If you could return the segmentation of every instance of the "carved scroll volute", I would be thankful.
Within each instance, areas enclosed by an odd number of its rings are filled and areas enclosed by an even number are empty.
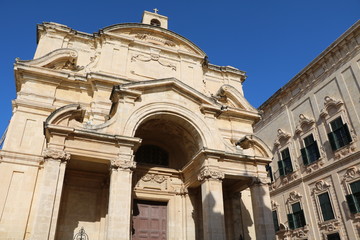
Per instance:
[[[225,175],[224,173],[218,170],[207,168],[205,168],[201,170],[198,176],[198,180],[201,182],[205,180],[216,180],[220,181],[224,179]]]
[[[122,159],[116,158],[111,160],[110,167],[111,170],[126,170],[131,171],[135,169],[136,167],[136,162],[134,161],[127,161]]]
[[[298,134],[299,134],[304,131],[305,128],[308,127],[312,126],[315,122],[315,120],[308,117],[303,114],[300,114],[299,117],[299,123],[296,128],[295,133]]]
[[[278,129],[277,132],[277,137],[274,143],[275,148],[276,147],[282,144],[280,143],[282,142],[287,142],[288,140],[291,136],[289,133],[287,133],[281,129]]]
[[[289,198],[287,199],[287,203],[290,204],[301,201],[302,195],[299,193],[295,191],[292,191],[291,193],[290,191]]]
[[[340,108],[343,104],[343,102],[339,100],[337,100],[328,96],[327,95],[324,99],[324,109],[321,110],[320,116],[324,118],[325,117],[329,114],[329,110],[332,108],[339,110]]]
[[[70,154],[62,150],[55,149],[51,148],[46,148],[43,152],[44,160],[47,161],[52,160],[64,162],[66,163],[67,162],[70,160]]]

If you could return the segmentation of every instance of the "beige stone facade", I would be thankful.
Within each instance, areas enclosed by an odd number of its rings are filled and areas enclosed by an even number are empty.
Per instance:
[[[360,153],[359,149],[360,119],[360,22],[358,21],[288,83],[263,104],[259,109],[263,111],[261,120],[255,125],[254,132],[260,138],[271,148],[274,156],[270,169],[273,179],[270,190],[273,214],[277,230],[276,235],[278,239],[338,239],[347,240],[360,239],[360,207],[360,193],[357,188],[360,183]]]
[[[229,66],[224,67],[210,64],[204,52],[189,40],[167,29],[167,18],[156,13],[145,12],[141,23],[119,24],[106,27],[93,34],[83,33],[57,23],[42,23],[37,28],[38,46],[33,60],[16,60],[15,69],[17,97],[13,102],[13,114],[0,156],[0,239],[67,240],[86,233],[90,240],[155,239],[191,239],[195,240],[248,239],[274,239],[266,165],[272,160],[272,153],[253,133],[252,125],[260,118],[258,112],[245,99],[242,90],[242,83],[246,77],[244,72]]]

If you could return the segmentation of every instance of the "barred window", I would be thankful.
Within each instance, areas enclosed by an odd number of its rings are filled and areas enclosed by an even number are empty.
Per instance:
[[[137,151],[135,155],[135,161],[139,163],[154,164],[152,165],[168,166],[169,164],[168,158],[168,154],[166,151],[159,147],[154,145],[142,145]]]

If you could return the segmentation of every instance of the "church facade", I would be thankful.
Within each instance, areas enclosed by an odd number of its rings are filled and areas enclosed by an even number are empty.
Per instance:
[[[262,119],[254,127],[255,132],[272,150],[274,158],[268,169],[273,181],[270,186],[271,204],[277,239],[298,239],[347,240],[360,239],[360,157],[359,144],[360,122],[359,116],[360,112],[360,21],[358,21],[299,73],[271,97],[258,109],[262,111]]]
[[[83,33],[57,23],[44,23],[37,26],[38,46],[33,60],[17,60],[14,66],[17,96],[13,103],[13,113],[0,157],[0,239],[63,240],[75,239],[106,240],[145,239],[191,239],[195,240],[248,239],[274,239],[274,233],[266,166],[272,160],[272,153],[263,142],[253,135],[252,125],[260,119],[259,113],[245,99],[242,90],[242,84],[246,77],[244,72],[233,67],[214,65],[208,62],[206,54],[197,46],[187,39],[167,29],[167,17],[158,14],[144,11],[142,23],[117,24],[104,28],[93,34]]]

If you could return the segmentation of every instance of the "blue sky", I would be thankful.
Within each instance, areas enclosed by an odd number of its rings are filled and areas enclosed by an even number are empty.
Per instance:
[[[207,1],[164,1],[160,0],[114,1],[107,0],[99,1],[71,1],[67,0],[59,1],[30,1],[20,0],[16,1],[4,0],[0,2],[1,49],[0,62],[0,135],[2,135],[11,117],[11,102],[16,96],[13,67],[16,56],[23,60],[32,59],[36,48],[36,24],[44,22],[55,22],[63,24],[80,31],[92,33],[112,24],[128,22],[140,22],[144,10],[150,11],[154,8],[159,8],[159,14],[169,16],[169,29],[178,33],[188,38],[206,52],[211,63],[219,65],[231,65],[247,72],[248,77],[244,84],[245,97],[256,107],[260,105],[309,63],[353,24],[360,18],[360,0],[345,0],[341,1],[327,0],[308,0],[296,1],[282,0],[268,1],[264,0],[244,1],[239,0]]]

